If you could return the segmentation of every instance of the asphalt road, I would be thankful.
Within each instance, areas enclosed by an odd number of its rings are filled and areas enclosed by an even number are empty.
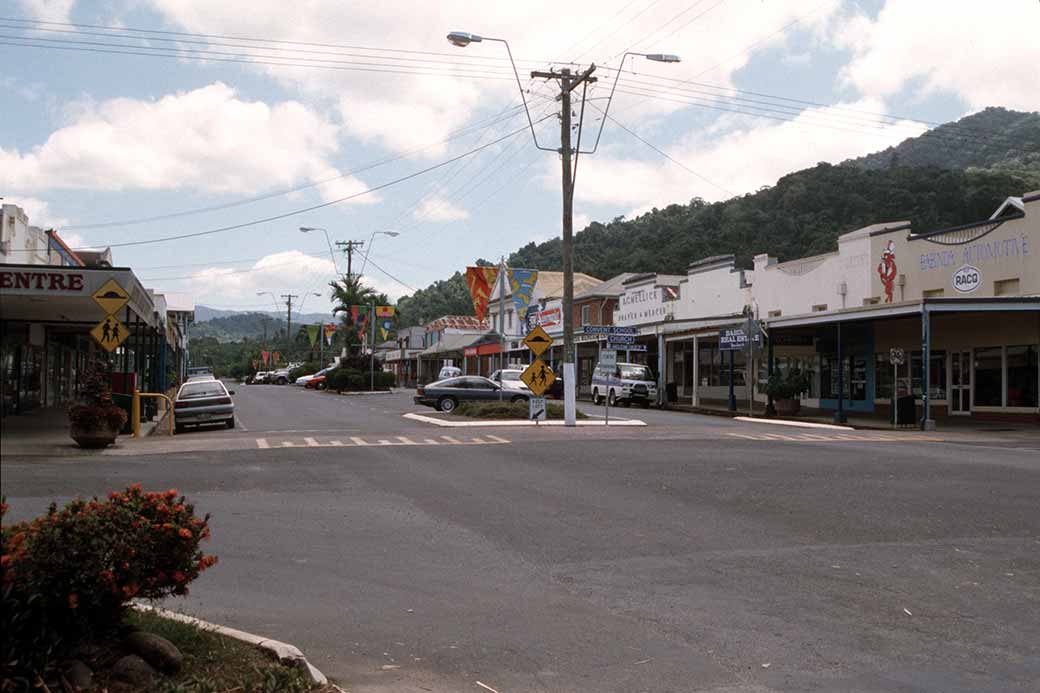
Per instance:
[[[190,599],[169,604],[202,617],[295,643],[325,672],[353,691],[486,691],[477,681],[498,691],[1037,691],[1040,685],[1040,456],[1029,442],[977,439],[971,444],[866,435],[756,438],[761,425],[663,412],[646,412],[647,429],[513,429],[433,430],[399,416],[414,409],[407,396],[337,397],[272,386],[238,387],[239,429],[206,431],[129,449],[130,454],[68,459],[3,458],[2,485],[16,518],[39,513],[51,500],[104,492],[136,481],[152,488],[177,487],[213,516],[212,550],[221,562],[193,585]],[[331,437],[366,445],[326,446]],[[261,448],[256,438],[294,446]]]

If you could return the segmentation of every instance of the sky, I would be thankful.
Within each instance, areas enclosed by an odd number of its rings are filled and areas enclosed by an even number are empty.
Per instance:
[[[146,287],[191,295],[198,304],[241,310],[281,309],[281,294],[297,294],[306,313],[329,307],[328,282],[346,271],[346,259],[330,242],[363,241],[351,269],[394,300],[481,259],[496,260],[521,246],[559,236],[561,227],[560,158],[553,150],[560,145],[555,83],[530,77],[530,71],[595,67],[582,121],[582,150],[590,148],[603,128],[595,153],[578,157],[574,228],[699,197],[712,202],[755,191],[794,170],[865,155],[992,105],[1031,111],[1040,108],[1034,65],[1040,64],[1040,3],[1030,0],[975,3],[940,0],[650,0],[352,3],[330,0],[0,0],[0,88],[5,93],[0,140],[0,197],[27,210],[31,224],[56,228],[72,247],[111,247],[116,265],[132,267]],[[449,30],[505,39],[454,47],[444,39]],[[678,54],[680,63],[660,63],[626,52]],[[515,58],[526,108],[508,57]],[[326,229],[302,234],[300,226]]]

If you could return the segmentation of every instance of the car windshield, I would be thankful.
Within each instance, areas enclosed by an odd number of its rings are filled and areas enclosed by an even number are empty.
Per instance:
[[[649,381],[653,379],[649,370],[646,366],[630,365],[621,365],[620,368],[622,378],[628,380]]]
[[[502,379],[505,381],[521,381],[521,371],[504,371],[502,374]]]
[[[226,394],[222,384],[218,381],[207,381],[187,384],[183,387],[178,398],[183,399],[223,396]]]

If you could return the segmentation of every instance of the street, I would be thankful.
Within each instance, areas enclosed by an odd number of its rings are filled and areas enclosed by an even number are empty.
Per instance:
[[[107,492],[137,482],[150,489],[177,488],[212,518],[213,538],[208,548],[221,562],[192,585],[190,598],[165,604],[205,619],[291,642],[348,691],[747,691],[1036,691],[1040,676],[1040,437],[904,433],[778,427],[667,411],[620,409],[610,415],[647,421],[647,428],[439,428],[402,418],[402,413],[432,411],[412,404],[411,393],[342,397],[291,387],[236,385],[236,429],[212,429],[130,443],[91,458],[4,457],[1,482],[14,520],[40,514],[51,501]],[[590,416],[602,411],[582,402]]]

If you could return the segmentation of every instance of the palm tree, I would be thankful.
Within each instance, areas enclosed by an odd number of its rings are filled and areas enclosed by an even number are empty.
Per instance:
[[[336,302],[333,313],[340,314],[345,340],[348,350],[352,350],[355,345],[360,345],[360,339],[355,328],[354,321],[349,308],[353,305],[389,305],[390,301],[385,294],[379,293],[373,288],[362,284],[359,276],[350,276],[329,283],[331,291],[330,298]],[[374,316],[369,316],[369,320],[375,320]]]

